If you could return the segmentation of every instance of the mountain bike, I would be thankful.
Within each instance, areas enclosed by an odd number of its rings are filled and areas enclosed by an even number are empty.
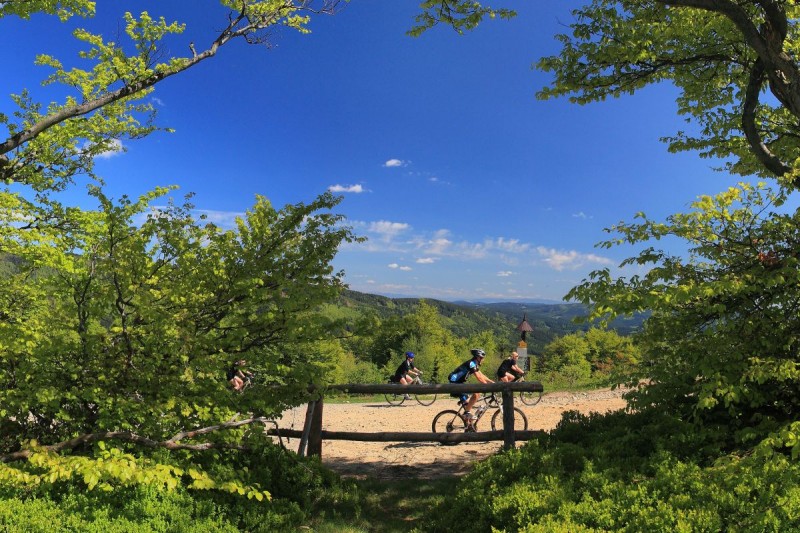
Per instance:
[[[526,405],[531,406],[536,405],[541,400],[543,392],[541,391],[536,392],[534,391],[520,391],[519,396],[520,400]],[[512,382],[525,382],[524,376],[520,376]]]
[[[490,409],[496,409],[491,418],[491,429],[496,431],[503,430],[503,408],[502,403],[493,392],[492,394],[484,395],[478,400],[484,402],[475,409],[475,420],[470,420],[464,416],[464,402],[458,401],[459,406],[458,410],[447,409],[442,411],[435,416],[432,423],[432,431],[436,433],[473,432],[478,431],[478,424],[485,413]],[[528,429],[528,421],[526,415],[518,408],[514,407],[514,428],[524,430]]]
[[[411,399],[411,395],[404,392],[395,392],[393,393],[386,393],[385,398],[390,405],[400,405],[407,399]],[[420,405],[427,406],[433,404],[436,399],[436,394],[414,394],[413,397]],[[419,385],[426,384],[419,376],[416,376],[411,383]],[[401,387],[404,385],[393,382],[389,379],[388,383],[393,383]]]

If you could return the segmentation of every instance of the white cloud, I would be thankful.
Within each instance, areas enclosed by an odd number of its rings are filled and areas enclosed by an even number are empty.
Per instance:
[[[421,236],[415,237],[412,241],[416,248],[427,255],[480,259],[485,258],[490,252],[498,252],[520,254],[529,252],[531,248],[530,244],[520,242],[518,239],[507,239],[503,238],[487,239],[481,242],[473,242],[467,241],[455,242],[450,239],[450,234],[448,230],[439,230],[431,237],[427,239]],[[506,264],[512,261],[505,259]]]
[[[162,107],[165,107],[164,101],[159,98],[154,96],[152,98],[151,96],[151,101]]]
[[[490,243],[490,247],[507,252],[516,252],[518,253],[525,252],[530,249],[530,244],[522,243],[517,239],[506,239],[501,237]]]
[[[112,139],[110,142],[110,147],[105,151],[95,155],[94,157],[100,159],[108,159],[124,153],[124,147],[121,141],[117,139]]]
[[[383,240],[388,242],[400,234],[410,229],[410,225],[406,223],[393,222],[381,220],[369,223],[367,230],[370,232],[380,235]]]
[[[403,271],[411,271],[412,269],[411,267],[407,266],[402,266],[397,263],[392,263],[386,266],[391,269],[395,269]]]
[[[387,265],[389,269],[398,269],[400,265],[396,263],[392,263]]]
[[[425,257],[423,258],[418,258],[416,261],[417,264],[431,264],[435,263],[436,259],[436,258],[429,257]]]
[[[198,216],[205,215],[205,222],[210,222],[224,229],[232,229],[236,227],[236,219],[245,217],[247,213],[241,212],[232,212],[208,210],[196,210],[194,211]]]
[[[543,259],[543,261],[555,270],[560,271],[567,269],[574,270],[591,263],[609,265],[613,264],[612,260],[593,254],[584,254],[574,250],[564,251],[539,246],[536,250]]]
[[[498,277],[509,277],[513,275],[513,272],[511,271],[499,271],[497,274]]]
[[[400,265],[399,270],[404,271],[411,271],[413,270],[412,267],[408,266],[401,266]]]
[[[327,187],[329,191],[339,193],[361,193],[366,191],[360,184],[345,186],[338,184]]]
[[[389,168],[398,167],[402,167],[407,165],[407,163],[401,160],[393,158],[386,161],[383,166]]]
[[[573,214],[572,217],[577,218],[584,219],[588,219],[593,218],[587,215],[582,211]]]

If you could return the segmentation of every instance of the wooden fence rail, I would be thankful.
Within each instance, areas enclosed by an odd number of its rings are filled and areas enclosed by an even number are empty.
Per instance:
[[[482,442],[504,440],[504,430],[475,432],[459,434],[453,433],[405,432],[379,432],[375,433],[359,432],[343,432],[322,430],[321,435],[322,440],[341,440],[367,442],[438,442],[445,443],[468,442]],[[304,431],[287,429],[269,429],[267,434],[291,438],[302,438]],[[536,435],[544,432],[541,430],[517,430],[513,432],[516,440],[530,440]]]
[[[403,386],[396,384],[346,384],[329,386],[328,390],[340,391],[355,394],[383,394],[399,392],[414,394],[469,394],[473,392],[488,393],[501,392],[503,404],[503,430],[457,434],[406,432],[385,432],[373,433],[322,431],[324,391],[317,391],[320,398],[309,403],[303,431],[284,429],[272,429],[267,433],[286,437],[300,438],[298,454],[322,456],[322,440],[345,440],[375,442],[391,442],[395,441],[457,443],[466,442],[483,442],[503,440],[506,450],[515,447],[517,440],[530,440],[540,431],[519,431],[514,429],[513,392],[543,392],[543,385],[538,382],[519,382],[505,383],[499,382],[486,384],[432,384]]]

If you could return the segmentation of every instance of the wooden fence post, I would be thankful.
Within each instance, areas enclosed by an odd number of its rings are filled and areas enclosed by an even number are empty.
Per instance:
[[[310,401],[307,406],[306,414],[297,454],[302,457],[305,456],[306,448],[308,441],[314,414],[314,405],[315,401]]]
[[[322,431],[323,409],[323,398],[320,394],[320,398],[314,402],[314,407],[310,433],[309,432],[308,455],[321,457],[322,445]]]
[[[504,441],[504,450],[515,449],[515,432],[514,421],[515,417],[514,408],[513,392],[507,388],[502,391],[503,415]]]

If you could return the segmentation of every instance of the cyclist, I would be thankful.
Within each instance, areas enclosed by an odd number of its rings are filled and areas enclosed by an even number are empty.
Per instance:
[[[391,378],[390,381],[394,383],[399,383],[403,385],[408,385],[412,383],[416,377],[418,377],[423,372],[416,367],[414,364],[415,353],[410,351],[405,353],[405,359],[398,367],[395,373]],[[406,394],[404,399],[410,399],[410,397]]]
[[[465,383],[468,377],[473,374],[480,383],[495,383],[491,380],[480,371],[480,366],[486,354],[484,350],[476,348],[470,350],[472,358],[458,366],[449,376],[450,383]],[[462,405],[464,405],[464,418],[471,422],[478,418],[472,413],[471,409],[480,397],[480,394],[474,393],[470,396],[466,393],[458,394],[454,392],[451,396],[459,398]]]
[[[233,389],[240,392],[244,386],[244,380],[248,377],[253,377],[252,373],[242,368],[246,365],[246,361],[242,359],[234,362],[228,370],[226,376]]]
[[[519,355],[515,350],[509,358],[505,359],[500,365],[497,370],[497,376],[500,381],[507,382],[514,381],[522,377],[525,373],[521,368],[517,366]]]

